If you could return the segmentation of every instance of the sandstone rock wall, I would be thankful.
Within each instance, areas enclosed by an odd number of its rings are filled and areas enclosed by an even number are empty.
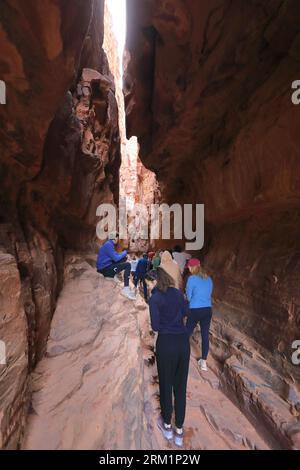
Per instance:
[[[27,384],[28,378],[27,374],[28,354],[28,342],[27,333],[28,327],[21,295],[21,284],[20,277],[15,258],[11,254],[0,252],[0,262],[1,266],[0,275],[1,322],[1,342],[5,345],[4,356],[4,361],[0,361],[1,381],[0,398],[1,402],[0,419],[0,448],[6,446],[8,439],[10,448],[15,448],[18,442],[20,426],[23,426],[25,420],[23,408],[28,400]]]
[[[299,382],[299,369],[291,364],[291,342],[299,337],[300,326],[299,267],[300,239],[299,235],[300,183],[300,108],[291,103],[291,83],[300,76],[299,46],[300,5],[296,0],[247,2],[214,0],[209,2],[183,1],[129,0],[127,46],[129,59],[125,84],[128,137],[137,134],[141,147],[140,155],[143,163],[156,173],[165,201],[205,204],[206,233],[204,250],[200,254],[215,279],[215,309],[227,323],[256,341],[268,361],[293,381]]]
[[[120,158],[117,103],[114,95],[115,89],[105,54],[102,48],[104,0],[75,0],[71,2],[57,0],[33,1],[10,0],[0,5],[0,79],[5,81],[7,90],[6,105],[0,105],[0,249],[1,253],[0,272],[7,285],[10,279],[14,285],[3,290],[0,300],[0,340],[6,340],[8,353],[6,365],[1,365],[0,400],[0,439],[2,447],[16,447],[23,424],[24,414],[28,406],[27,377],[43,354],[57,297],[62,285],[64,247],[87,249],[95,244],[96,208],[102,201],[109,202],[118,201],[118,175]],[[8,273],[7,258],[11,262]],[[7,320],[9,311],[12,320]]]

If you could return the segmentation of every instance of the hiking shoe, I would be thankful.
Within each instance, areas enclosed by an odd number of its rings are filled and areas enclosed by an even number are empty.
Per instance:
[[[157,420],[157,425],[160,430],[162,433],[165,439],[170,440],[172,440],[173,436],[173,431],[171,425],[169,426],[165,424],[163,420],[161,415],[160,415]]]
[[[121,292],[122,295],[131,300],[136,300],[136,296],[134,292],[129,289],[131,288],[127,287],[124,287]]]
[[[183,428],[180,429],[176,427],[174,429],[174,442],[176,446],[181,447],[183,446],[183,441],[184,435]]]
[[[208,371],[207,364],[206,365],[206,360],[201,359],[198,361],[198,365],[199,365],[201,370],[204,371]]]

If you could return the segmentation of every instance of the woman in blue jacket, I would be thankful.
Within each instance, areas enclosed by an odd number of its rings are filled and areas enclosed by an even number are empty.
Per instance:
[[[153,282],[149,282],[152,293],[149,302],[151,322],[152,329],[158,333],[156,345],[156,354],[160,394],[161,415],[158,419],[157,423],[165,438],[170,440],[174,437],[175,444],[179,446],[183,446],[183,425],[185,416],[186,404],[186,390],[189,366],[190,352],[189,336],[183,320],[188,312],[188,307],[182,292],[174,287],[174,281],[168,273],[162,268],[158,267],[156,271],[151,271],[146,278],[149,281],[149,275]],[[171,425],[173,393],[175,400],[175,427],[173,432]]]
[[[188,261],[187,266],[191,274],[191,275],[188,279],[186,287],[186,293],[189,304],[190,311],[187,322],[187,328],[190,336],[192,335],[196,325],[199,321],[200,325],[202,342],[202,356],[198,363],[202,371],[207,371],[207,366],[206,362],[209,350],[209,332],[212,316],[212,306],[211,297],[213,288],[213,284],[212,280],[201,266],[200,262],[197,258],[193,258]]]

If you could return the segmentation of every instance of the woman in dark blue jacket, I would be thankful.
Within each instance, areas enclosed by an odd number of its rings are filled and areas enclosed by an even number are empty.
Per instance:
[[[145,301],[147,301],[148,295],[147,290],[147,286],[145,278],[146,275],[149,267],[148,255],[147,254],[143,254],[143,256],[138,262],[135,273],[134,274],[134,284],[136,289],[138,285],[141,282],[143,286],[144,296]]]
[[[174,392],[175,416],[174,441],[176,445],[182,446],[183,442],[183,425],[185,416],[186,404],[186,390],[189,366],[190,352],[189,336],[183,320],[188,313],[188,306],[181,291],[174,287],[174,281],[162,268],[158,267],[156,271],[151,271],[152,282],[148,279],[150,290],[152,287],[152,294],[149,302],[151,322],[152,329],[158,333],[156,345],[156,353],[159,382],[160,395],[161,415],[158,419],[158,426],[162,432],[165,438],[169,440],[173,439],[173,431],[171,425],[171,420],[173,408],[173,394]]]

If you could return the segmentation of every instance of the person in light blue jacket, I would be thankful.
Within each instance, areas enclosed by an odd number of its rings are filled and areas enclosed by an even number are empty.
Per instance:
[[[190,336],[192,335],[196,325],[200,322],[202,345],[202,356],[198,363],[202,371],[207,371],[207,366],[206,362],[209,350],[209,332],[212,316],[212,304],[211,297],[213,289],[213,281],[205,272],[201,265],[199,259],[193,258],[188,261],[187,266],[191,274],[191,275],[188,279],[186,287],[186,293],[189,304],[190,313],[186,325]]]

